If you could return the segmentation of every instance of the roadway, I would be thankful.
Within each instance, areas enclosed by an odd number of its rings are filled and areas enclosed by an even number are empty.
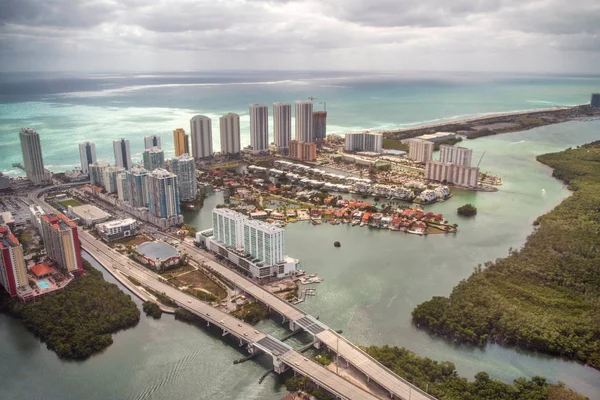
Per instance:
[[[241,342],[247,342],[274,357],[274,361],[279,360],[294,370],[307,377],[340,398],[345,399],[375,400],[379,398],[346,380],[276,339],[257,330],[252,326],[185,293],[169,285],[162,283],[159,275],[143,267],[109,247],[82,229],[78,228],[79,236],[82,248],[107,269],[111,268],[124,275],[132,277],[148,288],[161,292],[172,299],[181,307],[199,316],[203,319],[223,329],[224,334],[230,333],[239,338]],[[47,212],[57,212],[37,197],[44,190],[39,190],[29,195],[29,199],[40,206]],[[234,274],[240,279],[240,275]]]

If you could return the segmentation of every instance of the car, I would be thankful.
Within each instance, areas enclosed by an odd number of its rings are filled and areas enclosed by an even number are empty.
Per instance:
[[[298,362],[294,362],[295,365],[298,366],[299,366],[299,363]]]
[[[238,327],[242,327],[242,324],[240,323],[238,323]]]
[[[308,358],[304,357],[304,361],[308,361]]]
[[[248,336],[248,335],[245,331],[243,334],[244,336]]]
[[[186,301],[190,304],[193,302],[190,300]]]

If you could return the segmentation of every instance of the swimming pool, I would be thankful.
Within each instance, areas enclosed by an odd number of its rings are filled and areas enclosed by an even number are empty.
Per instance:
[[[38,286],[42,289],[46,289],[50,288],[50,286],[46,280],[39,280],[37,283]]]

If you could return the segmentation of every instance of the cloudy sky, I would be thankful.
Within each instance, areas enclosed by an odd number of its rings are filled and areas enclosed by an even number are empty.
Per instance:
[[[600,0],[101,0],[0,0],[0,70],[36,70],[91,71],[130,70],[134,71],[242,69],[275,70],[388,70],[530,71],[592,73],[600,73]]]

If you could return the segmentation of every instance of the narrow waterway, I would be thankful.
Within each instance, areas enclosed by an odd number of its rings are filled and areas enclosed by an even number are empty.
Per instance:
[[[600,121],[582,123],[575,122],[528,131],[462,142],[474,150],[474,161],[486,151],[480,167],[503,177],[505,183],[497,193],[456,192],[451,201],[427,207],[460,224],[458,235],[418,237],[401,233],[340,225],[289,224],[286,228],[286,253],[302,260],[303,268],[325,278],[324,282],[315,286],[318,295],[300,306],[335,329],[343,329],[345,336],[359,344],[387,344],[407,347],[422,356],[454,362],[462,375],[471,377],[483,369],[494,377],[508,381],[520,376],[542,375],[553,381],[561,380],[592,399],[600,399],[600,372],[574,362],[495,345],[482,349],[457,345],[429,335],[411,325],[410,313],[415,305],[435,295],[447,295],[459,280],[466,278],[477,264],[507,255],[509,247],[519,248],[532,230],[532,223],[538,215],[551,209],[570,193],[550,175],[551,170],[535,162],[535,155],[599,139]],[[272,375],[259,386],[258,379],[269,367],[268,359],[261,358],[234,366],[233,361],[245,355],[231,339],[223,339],[218,331],[208,331],[176,321],[172,316],[164,314],[159,321],[143,316],[138,326],[114,335],[114,344],[101,354],[82,362],[61,361],[14,319],[0,314],[0,376],[3,386],[1,398],[22,400],[39,399],[63,400],[96,399],[166,400],[203,399],[280,399],[286,391]],[[202,210],[185,216],[186,221],[200,228],[210,227],[212,208],[223,201],[221,193],[208,197]],[[473,219],[457,218],[456,207],[470,201],[478,207],[480,213]],[[286,330],[274,320],[259,323],[260,329],[280,338]],[[335,240],[341,241],[341,249],[332,247]],[[298,339],[291,339],[292,345],[299,345]],[[105,273],[107,280],[114,282],[113,278]]]

